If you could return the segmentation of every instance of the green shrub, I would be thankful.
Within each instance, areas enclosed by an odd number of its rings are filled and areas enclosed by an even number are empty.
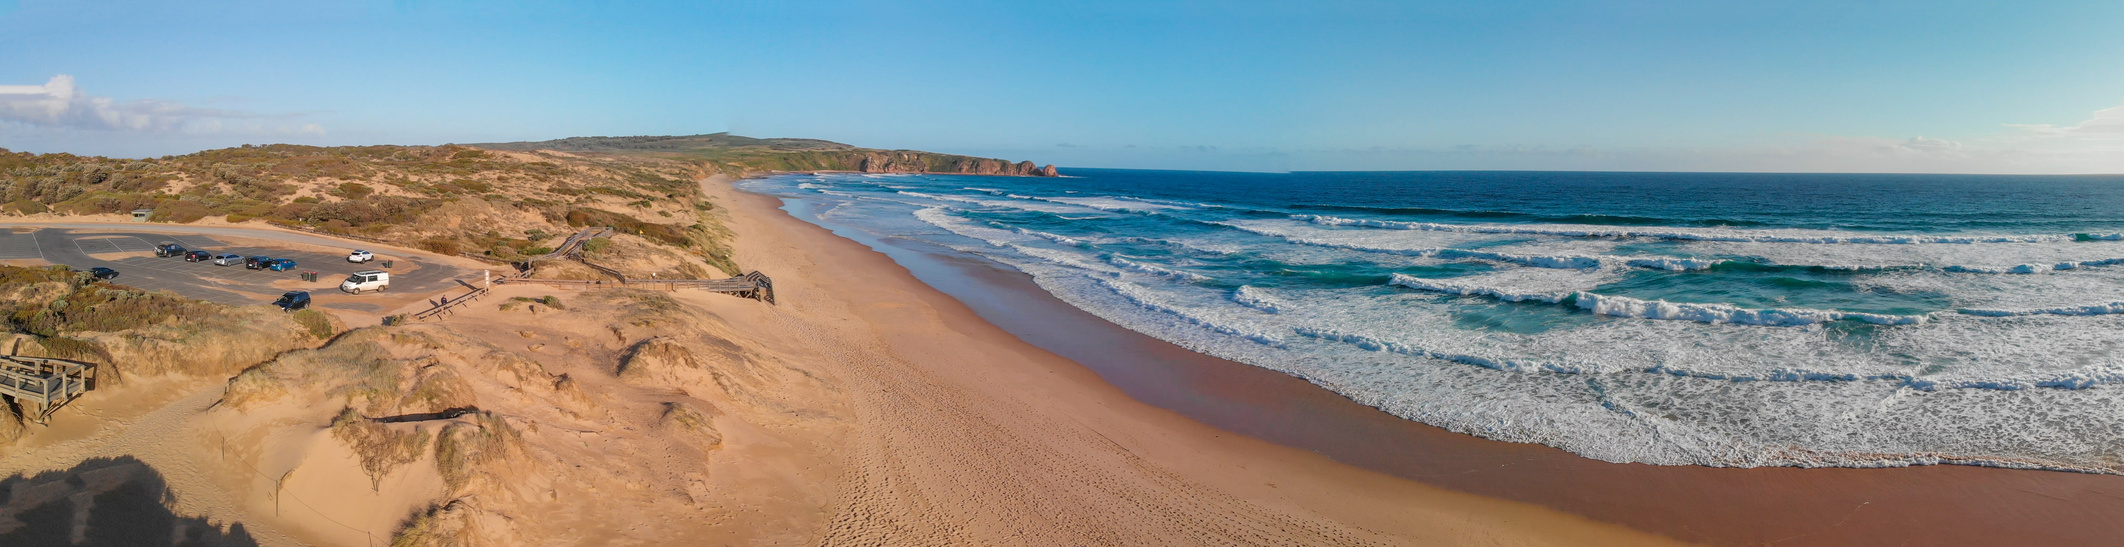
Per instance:
[[[328,339],[336,334],[335,329],[329,316],[319,310],[306,308],[295,312],[292,317],[296,322],[304,327],[315,337],[319,339]]]
[[[433,237],[421,241],[418,246],[424,250],[445,255],[458,255],[462,250],[462,246],[460,242],[454,239],[441,237]]]
[[[364,184],[356,182],[346,182],[339,185],[330,192],[333,195],[352,200],[356,200],[364,198],[374,193],[374,189]]]
[[[40,337],[35,340],[47,355],[63,359],[87,360],[105,363],[111,362],[111,358],[107,350],[95,343],[77,339],[61,337]]]
[[[38,202],[26,199],[22,199],[7,203],[4,207],[5,211],[23,215],[29,215],[43,213],[50,211],[50,208],[43,204]]]
[[[15,330],[49,337],[64,332],[113,332],[143,327],[174,318],[179,321],[202,318],[217,308],[214,304],[191,300],[165,293],[143,291],[139,289],[106,283],[84,284],[78,276],[73,282],[81,283],[66,295],[47,304],[20,303],[7,319]]]
[[[610,237],[597,237],[583,242],[581,248],[583,252],[593,253],[601,251],[609,247],[611,243]]]

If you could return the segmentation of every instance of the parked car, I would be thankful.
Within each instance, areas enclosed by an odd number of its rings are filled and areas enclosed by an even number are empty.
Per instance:
[[[245,260],[244,256],[236,254],[225,254],[215,257],[213,264],[223,266],[241,265]]]
[[[213,254],[205,251],[193,250],[184,255],[186,262],[205,262],[213,259]]]
[[[183,256],[189,251],[180,245],[172,242],[164,242],[156,246],[155,251],[157,257],[168,257]]]
[[[344,291],[355,294],[367,291],[382,291],[387,289],[389,285],[389,272],[371,270],[355,272],[341,284],[340,288]]]
[[[261,269],[265,268],[267,263],[274,259],[264,256],[253,256],[245,258],[244,265],[247,269]]]
[[[347,261],[351,263],[365,263],[374,259],[374,254],[366,250],[354,250],[347,256]]]
[[[290,291],[285,293],[277,300],[272,303],[280,307],[285,312],[291,312],[307,308],[311,302],[311,298],[309,293],[305,291]]]
[[[273,271],[285,271],[293,269],[297,266],[297,261],[290,259],[270,259],[266,265],[266,269]]]
[[[104,267],[92,267],[89,271],[94,278],[98,280],[109,280],[114,279],[119,276],[119,272],[110,268]]]

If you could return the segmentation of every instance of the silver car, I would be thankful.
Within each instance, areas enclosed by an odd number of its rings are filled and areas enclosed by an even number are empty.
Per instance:
[[[239,265],[243,263],[245,257],[237,254],[224,254],[213,257],[213,263],[218,266],[224,266]]]

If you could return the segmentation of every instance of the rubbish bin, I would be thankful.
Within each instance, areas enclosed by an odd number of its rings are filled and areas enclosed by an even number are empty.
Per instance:
[[[301,274],[301,280],[308,282],[315,282],[318,276],[318,272],[312,271],[306,271]]]
[[[381,266],[385,268],[391,268],[393,264],[393,260],[381,260]]]

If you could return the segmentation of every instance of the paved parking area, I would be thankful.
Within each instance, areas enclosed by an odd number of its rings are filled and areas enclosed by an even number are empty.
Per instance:
[[[372,269],[392,272],[391,294],[422,294],[438,292],[459,286],[456,280],[468,272],[450,265],[401,258],[391,269],[376,262],[361,264],[345,262],[345,254],[325,254],[288,248],[231,245],[209,236],[92,231],[46,228],[30,233],[11,232],[0,237],[0,258],[37,258],[83,270],[100,266],[120,271],[116,283],[152,290],[164,290],[188,297],[234,305],[266,304],[288,289],[311,290],[316,306],[371,312],[384,312],[386,298],[374,294],[348,295],[335,290],[337,283],[353,272]],[[219,266],[209,262],[188,262],[180,257],[154,257],[152,251],[161,242],[174,242],[191,250],[293,259],[299,266],[289,271],[251,270],[241,265]],[[299,281],[302,272],[318,272],[317,283]]]
[[[0,231],[0,260],[42,260],[43,256],[32,233],[28,232]]]

